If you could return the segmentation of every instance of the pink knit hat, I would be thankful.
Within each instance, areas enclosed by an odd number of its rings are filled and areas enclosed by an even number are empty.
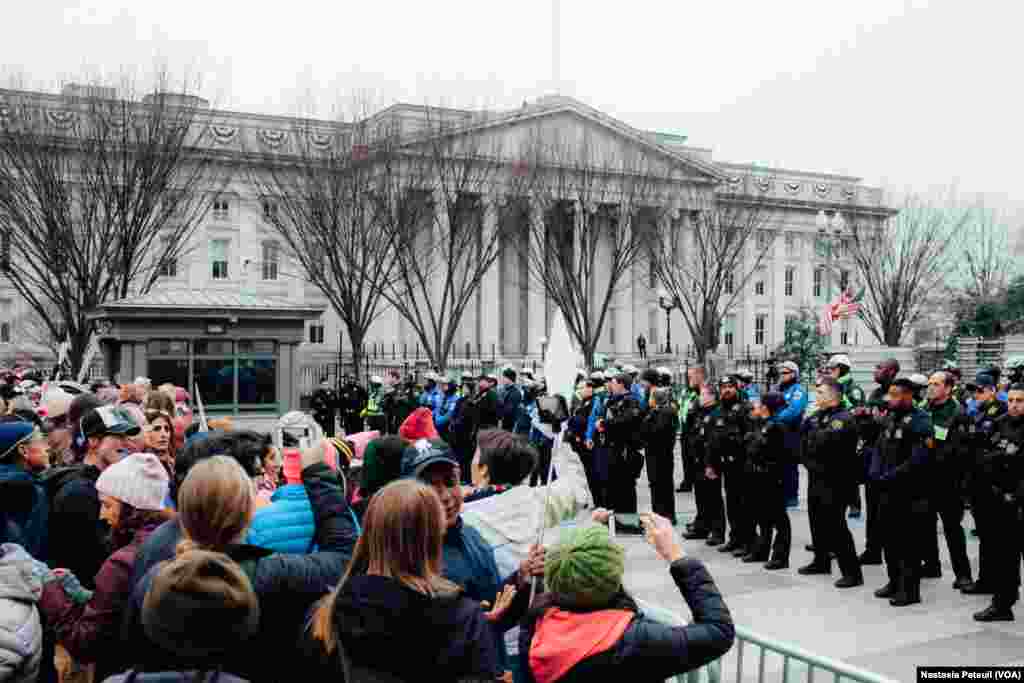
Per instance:
[[[168,473],[155,454],[143,453],[134,453],[105,469],[95,483],[98,493],[109,496],[140,510],[156,511],[162,509],[168,493],[169,482]]]

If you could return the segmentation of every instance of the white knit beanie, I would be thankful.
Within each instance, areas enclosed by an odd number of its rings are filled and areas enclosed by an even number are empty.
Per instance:
[[[169,479],[167,472],[156,455],[145,453],[135,453],[110,466],[103,471],[95,484],[98,492],[128,504],[139,510],[157,511],[163,508],[168,493]]]

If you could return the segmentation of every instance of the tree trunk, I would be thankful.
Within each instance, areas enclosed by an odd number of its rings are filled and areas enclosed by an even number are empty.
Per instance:
[[[364,350],[365,330],[353,325],[346,325],[353,350],[353,374],[358,384],[362,378],[362,369],[364,358]],[[339,365],[338,373],[342,373],[342,369]]]

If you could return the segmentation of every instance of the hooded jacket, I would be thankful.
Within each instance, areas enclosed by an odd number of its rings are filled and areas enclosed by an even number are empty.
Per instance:
[[[47,531],[49,512],[49,505],[45,490],[36,477],[24,469],[9,463],[1,463],[0,468],[0,543],[18,544],[33,557],[42,561],[47,560]]]
[[[699,559],[685,558],[672,563],[669,572],[693,614],[693,622],[684,626],[662,624],[637,613],[615,609],[581,612],[550,608],[539,614],[531,614],[524,622],[520,635],[520,666],[527,683],[571,683],[599,680],[660,683],[676,675],[696,669],[724,655],[733,645],[735,630],[730,613],[709,573]]]
[[[50,510],[49,535],[49,565],[54,568],[65,568],[75,575],[87,589],[94,589],[94,578],[110,552],[107,542],[108,525],[100,519],[100,499],[95,484],[101,473],[94,465],[86,465],[62,485],[53,498]]]
[[[6,683],[26,683],[36,681],[40,669],[43,633],[37,603],[42,593],[42,580],[30,572],[29,565],[33,560],[23,548],[14,544],[2,544],[0,548],[0,679]]]
[[[494,640],[495,636],[479,604],[463,595],[427,596],[387,577],[360,575],[351,577],[341,589],[334,606],[333,623],[341,647],[329,656],[307,632],[304,647],[309,656],[302,680],[335,680],[343,670],[341,650],[350,668],[352,683],[374,679],[373,672],[396,677],[400,680],[456,681],[468,677],[494,681],[501,671]],[[397,645],[402,656],[395,656]]]

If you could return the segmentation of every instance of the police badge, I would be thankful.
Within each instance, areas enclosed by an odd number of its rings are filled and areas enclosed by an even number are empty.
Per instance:
[[[1014,455],[1018,452],[1019,448],[1018,448],[1017,444],[1011,442],[1007,444],[1005,450],[1008,455]]]
[[[900,429],[896,429],[894,433],[893,438],[898,439],[902,439],[903,437],[902,428],[898,428]]]
[[[844,427],[844,423],[840,420],[833,420],[830,425],[833,430],[842,430]]]

